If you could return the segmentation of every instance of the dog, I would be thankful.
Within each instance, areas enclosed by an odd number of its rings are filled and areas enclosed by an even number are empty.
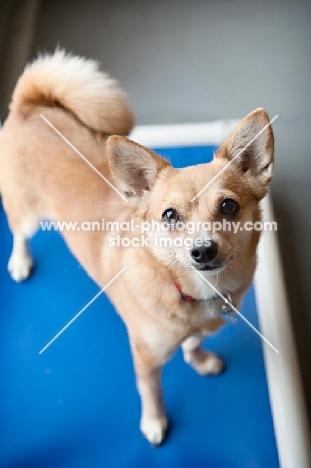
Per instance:
[[[100,71],[96,62],[73,56],[58,49],[54,54],[41,56],[26,67],[13,92],[9,115],[0,133],[0,187],[4,207],[13,236],[13,247],[7,268],[14,281],[23,281],[30,274],[33,262],[27,247],[27,239],[31,237],[44,219],[81,223],[85,220],[126,223],[133,219],[136,227],[126,233],[118,228],[113,232],[100,231],[64,230],[63,236],[69,248],[93,280],[102,288],[125,267],[124,272],[106,288],[108,295],[127,327],[142,407],[140,429],[151,444],[158,445],[164,440],[168,425],[161,390],[161,368],[178,347],[182,347],[185,361],[201,375],[218,374],[224,366],[220,357],[202,348],[201,343],[206,336],[217,331],[224,323],[221,310],[230,303],[239,308],[244,294],[251,284],[256,265],[256,249],[261,233],[254,229],[204,231],[200,226],[192,232],[192,246],[187,248],[173,241],[186,239],[187,232],[175,229],[179,223],[228,222],[255,223],[261,220],[260,201],[265,195],[273,174],[274,156],[274,137],[265,109],[257,109],[246,116],[227,137],[215,154],[212,162],[179,169],[173,168],[169,162],[152,151],[126,138],[135,122],[125,95],[116,82]],[[149,245],[137,246],[138,225],[157,221],[162,229],[151,228],[145,235]],[[93,167],[89,166],[47,123],[51,124],[80,151]],[[130,245],[111,246],[116,236],[129,239]],[[162,239],[172,240],[170,245],[156,245]]]

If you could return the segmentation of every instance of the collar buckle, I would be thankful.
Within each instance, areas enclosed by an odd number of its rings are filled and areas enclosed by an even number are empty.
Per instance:
[[[232,298],[229,292],[228,294],[224,294],[224,296],[226,300],[222,306],[221,308],[220,315],[226,322],[234,324],[237,323],[238,318],[237,315],[232,307],[236,307],[236,303],[235,302]]]

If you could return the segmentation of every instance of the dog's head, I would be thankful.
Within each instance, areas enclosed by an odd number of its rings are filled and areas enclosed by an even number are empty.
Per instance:
[[[179,169],[173,168],[168,161],[151,151],[123,137],[113,136],[108,139],[108,156],[111,172],[117,187],[133,205],[141,221],[150,223],[151,229],[146,232],[149,237],[151,247],[156,257],[168,265],[177,265],[187,268],[193,267],[212,274],[224,269],[244,249],[248,249],[254,232],[252,223],[260,220],[258,203],[265,195],[273,173],[274,140],[267,113],[262,108],[252,112],[240,122],[217,151],[212,162]],[[156,221],[159,231],[151,221]],[[255,233],[256,245],[259,236]]]

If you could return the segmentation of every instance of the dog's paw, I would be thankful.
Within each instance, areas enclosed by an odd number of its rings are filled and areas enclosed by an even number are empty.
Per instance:
[[[8,270],[12,279],[18,282],[25,280],[29,276],[33,266],[33,261],[29,253],[25,253],[24,255],[12,255],[9,260],[8,265]]]
[[[205,361],[203,361],[199,367],[200,367],[200,374],[203,375],[216,375],[224,371],[225,369],[225,364],[223,360],[215,354],[211,353],[207,353],[207,357],[206,357]]]
[[[204,350],[200,349],[200,353],[192,355],[185,356],[186,362],[190,364],[199,374],[203,376],[208,375],[217,375],[225,370],[225,365],[223,360],[215,354]]]
[[[158,418],[154,417],[153,418],[149,417],[143,417],[141,421],[140,428],[142,432],[145,437],[153,446],[157,446],[161,444],[165,437],[168,425],[167,417],[163,416]]]

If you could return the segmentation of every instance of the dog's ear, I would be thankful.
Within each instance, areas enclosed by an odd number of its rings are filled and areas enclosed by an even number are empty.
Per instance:
[[[118,189],[125,194],[126,197],[138,196],[142,196],[145,191],[151,191],[158,174],[162,169],[170,165],[169,162],[159,156],[150,150],[124,137],[115,135],[108,138],[107,144],[108,158],[111,173]]]
[[[243,173],[250,183],[255,194],[260,200],[266,193],[268,184],[272,178],[274,162],[274,138],[268,115],[264,109],[257,109],[246,116],[233,130],[226,139],[215,155],[215,158],[224,158],[231,162]]]

